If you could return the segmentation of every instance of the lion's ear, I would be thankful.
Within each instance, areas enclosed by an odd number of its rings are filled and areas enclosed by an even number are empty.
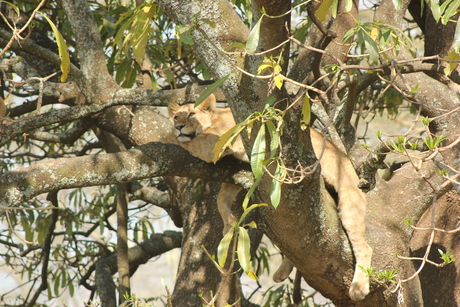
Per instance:
[[[215,94],[211,94],[200,104],[199,104],[197,108],[203,111],[208,112],[212,112],[215,110],[216,106],[216,99],[214,95]]]
[[[179,104],[173,102],[168,105],[168,111],[171,118],[178,110],[179,110],[180,106]]]

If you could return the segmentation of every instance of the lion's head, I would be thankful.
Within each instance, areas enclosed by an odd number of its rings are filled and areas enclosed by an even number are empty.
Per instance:
[[[208,97],[208,98],[195,108],[193,104],[180,105],[176,103],[170,103],[168,106],[168,110],[170,117],[174,124],[176,137],[179,142],[189,142],[198,134],[205,132],[211,125],[214,117],[214,111],[216,107],[216,100],[213,94]]]

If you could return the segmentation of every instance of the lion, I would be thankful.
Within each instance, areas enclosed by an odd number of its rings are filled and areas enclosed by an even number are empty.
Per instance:
[[[355,300],[362,300],[369,292],[369,278],[362,268],[369,268],[371,264],[372,249],[365,240],[365,214],[367,202],[363,191],[358,188],[359,179],[352,164],[347,155],[340,150],[329,141],[324,142],[323,136],[311,127],[310,131],[313,148],[317,156],[322,155],[320,162],[321,168],[321,174],[327,184],[334,188],[338,195],[338,214],[352,246],[356,261],[354,276],[349,291],[350,299]],[[196,107],[192,104],[180,105],[176,103],[170,103],[167,110],[174,125],[174,141],[187,150],[193,155],[209,163],[212,162],[214,145],[222,135],[236,124],[229,108],[217,108],[215,96],[211,94],[206,100]],[[224,224],[223,234],[228,232],[236,219],[231,211],[232,202],[241,189],[239,186],[227,183],[223,183],[217,198],[217,205]],[[241,160],[249,162],[240,136],[228,147],[222,156],[232,155]],[[273,278],[277,282],[286,279],[294,267],[286,256]]]

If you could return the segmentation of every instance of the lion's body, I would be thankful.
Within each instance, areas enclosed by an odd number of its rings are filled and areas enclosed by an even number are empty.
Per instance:
[[[369,293],[369,277],[358,267],[369,268],[371,263],[372,250],[365,240],[365,222],[366,200],[364,193],[358,187],[359,179],[347,155],[341,151],[328,141],[325,142],[323,136],[315,130],[310,130],[313,148],[317,156],[322,155],[320,162],[324,180],[336,190],[339,199],[338,208],[339,215],[351,243],[356,260],[355,274],[350,289],[350,297],[355,300],[362,300]],[[193,155],[207,162],[212,162],[214,146],[218,139],[222,135],[236,124],[230,109],[220,109],[215,106],[215,97],[211,95],[195,109],[192,104],[180,106],[175,103],[169,105],[168,110],[175,127],[175,140]],[[224,234],[230,229],[230,225],[235,219],[231,212],[231,204],[241,188],[231,184],[224,183],[219,193],[217,201],[219,210],[224,223]],[[242,160],[248,161],[241,138],[239,136],[234,143],[227,148],[223,155],[233,155]],[[286,259],[274,275],[274,280],[281,280],[286,279],[292,269],[290,262]]]

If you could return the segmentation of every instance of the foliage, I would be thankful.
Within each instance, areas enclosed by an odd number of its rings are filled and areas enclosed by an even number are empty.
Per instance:
[[[396,279],[398,271],[397,269],[383,270],[376,272],[375,267],[370,267],[372,268],[364,269],[368,276],[371,277],[375,278],[378,282],[383,283],[396,283]]]
[[[124,89],[150,89],[162,91],[181,88],[191,83],[206,84],[206,88],[195,101],[196,106],[218,88],[228,88],[233,79],[254,79],[268,94],[252,107],[240,92],[231,104],[234,113],[245,119],[224,134],[214,146],[214,163],[221,158],[229,144],[242,134],[250,140],[250,162],[254,183],[245,196],[241,216],[219,243],[216,257],[208,256],[223,276],[233,276],[236,260],[244,272],[253,279],[271,270],[266,249],[251,256],[251,240],[248,229],[257,228],[255,222],[245,220],[267,205],[263,202],[253,204],[255,191],[262,186],[267,189],[269,197],[265,201],[275,208],[283,203],[283,185],[302,183],[309,166],[297,166],[283,157],[289,149],[284,140],[291,130],[287,123],[294,109],[301,112],[299,127],[304,130],[314,123],[332,138],[355,133],[350,127],[352,112],[356,128],[364,121],[366,125],[375,119],[385,118],[391,126],[407,107],[423,128],[389,137],[377,134],[383,150],[374,153],[375,144],[365,144],[370,155],[383,156],[391,153],[405,158],[416,174],[430,184],[434,201],[448,184],[458,184],[458,165],[436,160],[439,168],[429,174],[438,174],[444,182],[436,185],[419,167],[423,161],[431,161],[438,153],[450,150],[455,138],[447,128],[440,132],[438,121],[456,112],[421,101],[419,87],[425,85],[406,81],[407,74],[424,71],[445,83],[454,82],[460,56],[460,24],[455,20],[460,6],[459,0],[420,1],[420,5],[430,11],[440,28],[456,22],[452,45],[444,57],[417,58],[415,36],[423,36],[413,22],[404,28],[352,15],[353,0],[343,1],[345,11],[340,11],[341,1],[326,0],[310,11],[308,1],[293,1],[291,32],[280,51],[261,50],[267,23],[282,17],[269,15],[270,6],[254,13],[249,0],[231,0],[234,9],[249,30],[246,42],[235,42],[224,50],[217,49],[215,53],[231,60],[234,70],[219,78],[209,72],[212,67],[195,52],[203,40],[214,42],[204,29],[216,30],[217,21],[192,15],[189,23],[179,24],[168,16],[159,2],[147,1],[139,5],[129,1],[89,1],[89,6],[101,38],[102,48],[107,60],[107,70],[113,80]],[[136,135],[125,137],[115,128],[101,129],[100,116],[105,110],[84,117],[60,118],[55,115],[62,110],[75,110],[74,115],[82,108],[107,102],[103,96],[108,92],[123,92],[118,88],[98,90],[93,101],[89,92],[96,82],[88,80],[89,87],[77,77],[85,70],[77,60],[83,52],[69,19],[58,1],[35,1],[20,0],[13,2],[1,1],[1,79],[0,114],[0,136],[4,142],[0,155],[0,175],[60,158],[97,157],[113,150],[106,144],[109,131],[121,139],[127,149],[138,145]],[[77,186],[66,192],[59,192],[59,201],[32,198],[21,203],[22,210],[2,210],[0,240],[4,266],[27,282],[28,295],[14,298],[16,305],[35,304],[67,294],[74,296],[80,285],[90,290],[90,301],[96,294],[96,262],[117,252],[115,217],[117,204],[117,186],[108,183],[92,188]],[[130,191],[128,231],[128,240],[133,247],[147,241],[165,225],[159,226],[175,208],[166,205],[167,213],[158,214],[150,200],[141,200]],[[314,17],[332,24],[345,15],[356,18],[353,26],[342,29],[343,36],[334,40],[334,45],[348,48],[336,53],[317,48],[320,44],[304,45],[319,25],[313,21]],[[290,71],[304,52],[317,51],[317,59],[307,69],[320,75],[293,81]],[[266,288],[264,307],[291,304],[289,285]],[[397,268],[386,270],[371,269],[366,272],[379,281],[399,287],[403,278]],[[167,197],[162,177],[138,182],[144,187],[153,187],[161,197]],[[127,111],[132,117],[141,103],[133,103],[140,96],[132,95],[116,113]],[[444,266],[453,262],[455,251],[437,249]],[[285,104],[288,85],[300,88],[296,100]],[[132,295],[125,297],[125,306],[149,306]],[[416,232],[421,231],[413,223],[420,217],[412,217],[404,222]],[[76,82],[79,93],[70,100],[66,95]],[[36,57],[39,47],[50,51],[59,61],[43,52]],[[246,65],[239,67],[235,59],[245,59]],[[26,48],[29,41],[38,42],[31,50]],[[441,231],[432,225],[428,230],[430,234]],[[392,0],[394,7],[401,8],[402,1]],[[74,171],[69,163],[69,182]],[[421,262],[437,265],[426,257]],[[45,59],[52,68],[38,62]],[[360,138],[369,139],[369,135],[361,133]],[[425,108],[443,113],[428,113]],[[32,28],[39,39],[28,32]],[[302,306],[311,306],[305,299]],[[244,107],[252,111],[243,114]]]

